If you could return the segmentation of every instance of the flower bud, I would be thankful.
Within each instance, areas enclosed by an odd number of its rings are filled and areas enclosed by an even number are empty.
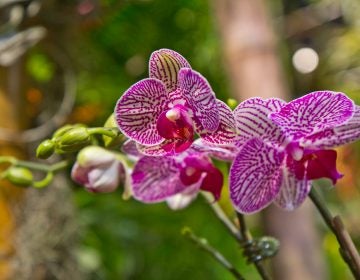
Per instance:
[[[66,125],[58,129],[54,132],[53,137],[54,139],[61,136],[66,132],[75,127],[72,125]]]
[[[280,244],[278,240],[272,237],[266,236],[264,236],[257,240],[256,241],[257,246],[261,253],[262,257],[267,258],[272,257],[278,252]]]
[[[77,160],[72,169],[71,176],[74,181],[83,186],[90,192],[113,192],[125,178],[125,168],[121,161],[119,161],[113,153],[98,146],[88,146],[81,151],[78,155]]]
[[[233,110],[235,109],[238,104],[238,103],[235,99],[231,98],[228,98],[226,102],[229,107]]]
[[[33,182],[33,175],[31,171],[29,169],[21,167],[10,167],[6,172],[5,178],[15,185],[24,186],[28,186],[32,184]]]
[[[55,148],[55,143],[51,140],[48,139],[42,142],[41,142],[36,151],[36,157],[40,158],[41,159],[46,159],[50,157],[54,152]]]
[[[119,146],[125,141],[125,137],[119,132],[119,135],[115,137],[111,137],[104,135],[103,136],[103,140],[106,148],[107,147],[115,147]],[[105,128],[112,128],[117,127],[117,124],[115,119],[114,114],[111,114],[107,120],[104,125]]]
[[[83,127],[75,127],[65,131],[62,135],[59,136],[55,138],[56,144],[56,150],[60,153],[75,152],[87,145],[91,143],[91,137],[87,130],[87,128]]]

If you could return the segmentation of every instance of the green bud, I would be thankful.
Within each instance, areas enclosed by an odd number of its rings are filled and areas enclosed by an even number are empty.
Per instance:
[[[50,157],[54,152],[55,148],[55,143],[51,140],[48,139],[44,141],[40,143],[40,144],[37,148],[36,153],[36,157],[40,158],[41,159],[46,159]]]
[[[56,147],[55,148],[57,153],[64,153],[75,152],[81,149],[87,145],[91,143],[91,137],[89,133],[85,127],[74,127],[67,130],[61,135],[55,138]]]
[[[82,127],[86,127],[82,124],[77,124],[73,125],[66,125],[56,130],[53,135],[53,138],[57,138],[63,135],[70,130],[75,128]]]
[[[260,251],[260,253],[263,257],[268,258],[273,256],[278,252],[280,244],[278,240],[275,238],[267,236],[266,236],[259,238],[256,242],[257,247]]]
[[[4,177],[12,183],[16,185],[23,186],[28,186],[32,184],[33,182],[33,175],[31,171],[29,169],[21,167],[10,167],[6,172],[5,176]]]
[[[115,127],[117,127],[117,124],[115,118],[114,113],[110,115],[106,121],[104,125],[104,127],[110,128]]]
[[[231,98],[227,99],[227,102],[226,102],[229,107],[233,110],[235,109],[238,104],[238,103],[235,99]]]
[[[61,145],[66,145],[64,146],[73,145],[77,145],[83,143],[89,143],[90,141],[90,135],[85,127],[79,127],[77,128],[73,128],[67,131],[61,136],[57,139]]]
[[[61,136],[66,132],[73,128],[73,125],[66,125],[56,130],[53,135],[53,139],[54,139]]]
[[[111,137],[104,135],[103,134],[103,139],[105,147],[109,148],[109,147],[113,148],[119,146],[125,141],[125,137],[119,132],[117,136],[115,137]],[[116,128],[117,126],[116,120],[115,119],[114,114],[111,114],[107,120],[104,125],[105,128]]]

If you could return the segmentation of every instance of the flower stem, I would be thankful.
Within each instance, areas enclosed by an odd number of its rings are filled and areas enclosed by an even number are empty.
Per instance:
[[[69,162],[65,160],[63,161],[61,161],[51,165],[44,164],[33,162],[20,160],[16,160],[15,162],[14,160],[14,165],[20,167],[24,167],[29,168],[35,170],[46,172],[55,172],[65,168],[69,165]]]
[[[360,257],[358,252],[349,234],[345,228],[342,221],[340,217],[338,216],[333,217],[320,196],[313,186],[309,195],[310,198],[320,213],[325,222],[330,229],[336,237],[340,247],[339,250],[342,257],[350,269],[355,279],[360,279]]]
[[[220,205],[216,202],[213,202],[213,199],[210,194],[203,192],[202,193],[203,195],[208,202],[213,211],[216,216],[225,227],[228,231],[239,243],[243,241],[243,240],[240,233],[239,233],[238,229],[235,225],[224,212]]]
[[[244,243],[246,244],[250,244],[254,241],[253,240],[249,231],[248,231],[244,216],[243,214],[236,212],[239,223],[241,237]],[[268,280],[271,278],[270,277],[264,268],[262,260],[254,260],[253,262],[259,274],[262,278],[264,280]]]
[[[208,244],[207,240],[203,238],[200,238],[193,233],[189,228],[184,228],[182,232],[182,234],[195,244],[201,249],[206,252],[214,259],[232,274],[235,278],[236,279],[241,280],[245,280],[245,279],[235,267],[218,251],[215,248]]]
[[[91,134],[101,134],[112,138],[116,137],[119,133],[119,130],[116,128],[108,128],[100,127],[97,127],[93,128],[88,128],[88,132]]]
[[[246,244],[252,243],[252,239],[250,234],[246,227],[245,220],[242,214],[237,213],[239,221],[240,231],[236,226],[229,218],[224,212],[220,205],[216,202],[213,202],[212,196],[208,194],[203,192],[202,194],[208,202],[216,216],[221,222],[229,232],[237,241],[240,245],[243,250],[246,251]],[[261,260],[257,260],[253,262],[259,274],[263,280],[269,280],[270,278],[266,272]]]

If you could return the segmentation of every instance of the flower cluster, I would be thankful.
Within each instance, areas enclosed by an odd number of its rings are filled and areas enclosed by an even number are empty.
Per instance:
[[[313,92],[287,103],[282,100],[274,98],[267,99],[251,98],[239,104],[233,111],[223,102],[217,99],[208,82],[201,74],[192,69],[186,59],[176,52],[168,49],[161,49],[151,54],[149,65],[149,77],[138,82],[132,86],[121,96],[116,105],[114,113],[115,120],[120,132],[129,139],[122,145],[122,152],[133,160],[133,168],[129,179],[132,193],[135,199],[147,203],[166,201],[172,209],[180,209],[189,204],[201,190],[211,192],[215,199],[219,199],[223,183],[223,175],[212,163],[211,158],[232,162],[229,177],[229,188],[231,201],[238,212],[247,214],[257,212],[273,202],[285,209],[292,210],[299,206],[307,196],[311,188],[312,179],[329,178],[334,185],[342,176],[336,169],[336,151],[332,148],[360,139],[360,107],[342,93],[327,91]],[[117,160],[104,152],[99,154],[101,163],[95,165],[89,162],[79,160],[73,169],[73,178],[91,191],[111,191],[119,184],[125,173],[123,166]]]

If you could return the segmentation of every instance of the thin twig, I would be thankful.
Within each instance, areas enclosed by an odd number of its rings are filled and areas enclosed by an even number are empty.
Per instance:
[[[206,239],[200,238],[193,233],[189,228],[185,228],[182,233],[186,237],[194,243],[201,249],[206,252],[214,259],[226,269],[238,280],[245,280],[245,279],[235,267],[218,251],[213,247],[209,245]]]
[[[204,192],[202,192],[202,194],[208,202],[213,211],[216,216],[229,232],[238,242],[242,242],[243,240],[240,233],[239,233],[238,229],[235,225],[224,212],[220,205],[216,202],[214,202],[214,200],[211,194]]]
[[[316,207],[320,213],[324,220],[327,225],[336,237],[340,247],[340,252],[342,257],[347,264],[351,271],[355,279],[360,279],[360,257],[358,252],[349,234],[345,228],[339,216],[333,217],[323,201],[315,189],[313,187],[309,195],[309,196]]]
[[[29,161],[17,160],[14,163],[15,166],[30,168],[36,170],[46,172],[55,172],[59,170],[63,169],[69,166],[69,162],[65,160],[63,161],[58,162],[51,165],[47,164],[43,164]]]
[[[202,194],[209,203],[209,204],[216,216],[229,232],[237,241],[244,250],[244,244],[251,241],[251,236],[246,227],[245,220],[241,214],[237,213],[239,221],[240,227],[240,231],[236,226],[229,218],[224,212],[220,205],[216,202],[214,202],[212,196],[207,194],[203,192]],[[269,280],[270,278],[266,272],[264,268],[261,260],[253,262],[259,274],[263,280]]]
[[[244,216],[243,214],[236,212],[239,223],[239,229],[241,236],[242,240],[247,244],[252,242],[252,237],[249,231],[248,231]],[[263,265],[263,264],[262,260],[256,260],[253,262],[259,274],[262,278],[264,280],[269,280],[270,278]]]

